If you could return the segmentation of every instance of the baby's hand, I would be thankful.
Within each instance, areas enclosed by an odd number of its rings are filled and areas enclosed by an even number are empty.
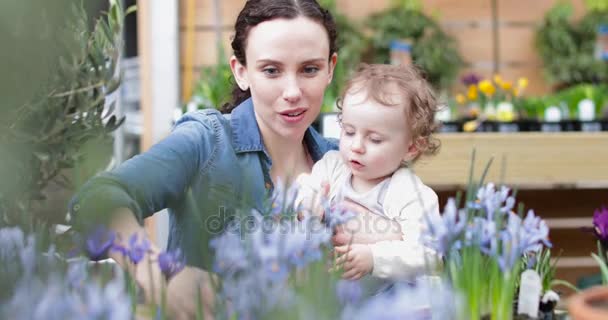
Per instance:
[[[368,245],[362,244],[350,244],[352,245],[335,247],[335,251],[340,255],[336,260],[336,264],[343,266],[344,271],[342,278],[350,280],[355,280],[359,279],[367,274],[372,272],[373,266],[373,257],[371,249]]]

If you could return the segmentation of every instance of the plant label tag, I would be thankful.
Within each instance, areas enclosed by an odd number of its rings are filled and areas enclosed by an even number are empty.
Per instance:
[[[538,317],[539,306],[542,287],[540,277],[536,271],[530,269],[523,272],[521,276],[517,313],[526,315],[534,319]]]

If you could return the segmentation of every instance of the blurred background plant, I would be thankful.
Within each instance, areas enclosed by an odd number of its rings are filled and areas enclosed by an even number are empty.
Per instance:
[[[411,54],[413,63],[421,69],[435,89],[439,91],[444,91],[449,89],[458,75],[460,68],[464,65],[463,60],[459,53],[455,40],[446,34],[435,20],[422,12],[420,0],[395,0],[390,8],[371,15],[366,22],[366,26],[370,29],[371,56],[374,63],[388,63],[390,54],[390,43],[396,40],[404,40],[411,43]]]
[[[468,117],[475,118],[481,118],[491,120],[497,120],[503,122],[512,122],[520,117],[519,112],[522,98],[528,85],[528,79],[523,77],[519,78],[516,82],[504,79],[498,74],[490,79],[482,79],[474,73],[465,75],[461,79],[462,83],[467,89],[467,93],[461,93],[456,95],[455,100],[458,104],[465,107],[465,111]]]
[[[0,225],[18,225],[29,231],[34,225],[64,222],[65,213],[57,212],[52,216],[37,213],[34,208],[44,206],[46,188],[52,183],[66,188],[71,187],[74,181],[83,181],[109,162],[108,152],[99,146],[111,147],[111,142],[108,138],[109,133],[116,129],[124,121],[113,115],[114,105],[108,98],[120,85],[120,75],[116,69],[122,46],[122,22],[125,14],[132,10],[125,12],[117,1],[110,0],[109,12],[94,22],[89,21],[88,14],[84,7],[73,3],[66,7],[72,10],[62,14],[61,26],[54,26],[59,32],[51,37],[59,47],[57,55],[49,58],[48,74],[41,79],[35,79],[35,87],[30,87],[29,96],[16,100],[6,99],[10,103],[19,103],[6,106],[0,125],[0,154],[2,158],[0,170]],[[76,167],[76,171],[68,172]],[[90,164],[96,160],[96,165]]]
[[[224,104],[230,101],[232,89],[234,81],[228,60],[227,61],[226,53],[222,45],[218,43],[217,52],[220,61],[215,65],[203,67],[198,80],[195,85],[192,97],[188,103],[182,109],[182,113],[199,109],[205,109],[210,108],[219,110]]]
[[[608,64],[595,56],[596,42],[598,35],[598,30],[601,24],[608,25],[608,5],[606,0],[586,0],[587,12],[578,22],[572,21],[573,7],[570,2],[559,2],[547,12],[541,25],[537,30],[535,37],[536,47],[542,59],[547,80],[558,89],[566,88],[580,83],[593,83],[598,84],[608,82]]]
[[[338,38],[337,43],[339,50],[338,62],[334,70],[333,79],[325,94],[322,112],[328,112],[337,111],[335,105],[335,101],[341,94],[351,73],[355,71],[360,62],[362,61],[368,50],[369,40],[362,32],[362,26],[356,21],[352,20],[337,10],[336,0],[322,0],[318,2],[331,12],[336,22],[338,33]]]

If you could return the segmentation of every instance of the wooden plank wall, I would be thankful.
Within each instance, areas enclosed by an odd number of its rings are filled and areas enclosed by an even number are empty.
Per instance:
[[[529,93],[541,94],[548,92],[550,88],[543,79],[540,60],[533,45],[534,31],[548,9],[552,7],[559,0],[496,0],[497,24],[497,53],[494,48],[493,15],[493,0],[422,0],[424,11],[431,15],[436,16],[446,31],[457,39],[461,53],[469,65],[462,73],[473,71],[484,76],[491,76],[496,68],[506,79],[514,80],[518,77],[524,76],[530,79]],[[214,0],[195,0],[195,46],[193,71],[195,82],[201,66],[215,64],[217,60],[215,45],[218,37],[214,27],[217,20],[213,6]],[[220,0],[219,18],[221,33],[220,39],[226,50],[226,55],[230,54],[230,40],[234,21],[245,0]],[[362,19],[370,14],[387,8],[392,0],[359,1],[345,0],[337,0],[338,10],[354,19]],[[571,0],[574,5],[576,17],[580,17],[584,12],[583,0]],[[180,19],[182,39],[181,49],[182,59],[184,56],[184,47],[185,19]],[[181,16],[185,18],[187,0],[180,0]]]

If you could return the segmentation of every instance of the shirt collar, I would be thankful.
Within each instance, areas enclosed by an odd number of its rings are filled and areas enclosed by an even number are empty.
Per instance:
[[[237,153],[250,152],[266,152],[258,125],[256,120],[251,97],[236,107],[231,113],[232,140],[234,148]],[[318,161],[329,149],[336,149],[312,127],[309,127],[305,133],[304,139],[310,155],[314,162]]]

